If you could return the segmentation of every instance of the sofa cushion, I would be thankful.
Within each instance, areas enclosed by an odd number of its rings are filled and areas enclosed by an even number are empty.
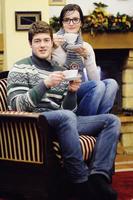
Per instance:
[[[92,136],[85,135],[81,135],[79,136],[81,148],[83,156],[84,161],[89,162],[90,162],[93,152],[96,141],[96,138]],[[62,166],[63,164],[63,160],[61,151],[59,143],[57,141],[53,141],[53,149],[55,153],[56,156],[61,164]]]

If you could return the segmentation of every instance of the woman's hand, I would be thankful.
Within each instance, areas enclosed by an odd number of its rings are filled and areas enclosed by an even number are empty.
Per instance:
[[[74,49],[75,52],[79,54],[80,54],[80,56],[84,57],[86,59],[88,55],[88,50],[84,47],[78,47]]]
[[[54,47],[57,48],[65,42],[65,40],[63,36],[61,35],[53,34]]]
[[[54,87],[58,85],[63,81],[65,77],[62,71],[58,71],[51,73],[44,81],[44,83],[48,89],[49,88]]]
[[[80,85],[82,81],[81,82],[81,77],[79,76],[76,80],[70,81],[68,87],[68,91],[75,92],[80,88]]]

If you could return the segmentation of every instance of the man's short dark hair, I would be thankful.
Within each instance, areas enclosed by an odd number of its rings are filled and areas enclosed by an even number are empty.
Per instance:
[[[50,34],[51,39],[53,40],[53,31],[49,24],[44,21],[39,21],[32,23],[29,29],[28,34],[28,39],[31,45],[32,41],[32,40],[34,36],[35,35],[39,33],[46,33]]]

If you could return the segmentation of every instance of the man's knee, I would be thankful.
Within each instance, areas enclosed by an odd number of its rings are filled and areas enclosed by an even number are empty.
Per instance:
[[[76,123],[76,116],[72,111],[68,110],[60,110],[60,116],[62,120],[66,121],[70,120],[71,121],[75,121]]]

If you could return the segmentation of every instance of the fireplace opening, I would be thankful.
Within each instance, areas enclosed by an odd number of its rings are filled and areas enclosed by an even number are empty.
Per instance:
[[[96,60],[96,62],[99,67],[100,65],[101,71],[101,79],[112,78],[116,80],[119,86],[119,90],[118,90],[114,105],[111,113],[120,114],[123,112],[122,103],[122,72],[126,64],[128,58],[129,50],[130,49],[100,49],[96,50],[95,48]]]

